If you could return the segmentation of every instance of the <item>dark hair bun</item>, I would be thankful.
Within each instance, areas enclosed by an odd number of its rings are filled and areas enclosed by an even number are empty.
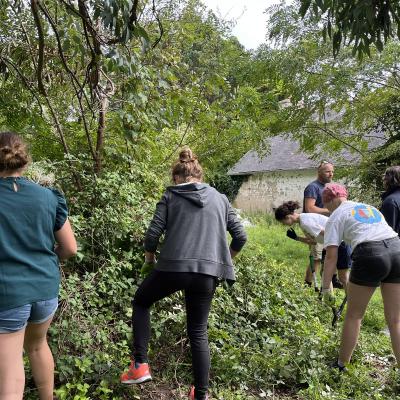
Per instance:
[[[288,215],[295,213],[293,212],[299,208],[300,208],[299,202],[295,201],[289,201],[284,203],[275,210],[275,218],[279,221],[283,220]]]
[[[8,155],[8,154],[12,153],[12,149],[8,146],[4,146],[3,148],[0,148],[0,150],[4,155]]]
[[[192,150],[188,147],[185,147],[180,151],[179,156],[179,161],[183,163],[192,162],[198,158],[193,154]]]
[[[285,203],[284,203],[289,211],[293,212],[298,209],[300,208],[299,202],[295,201],[289,201]]]
[[[15,133],[11,132],[0,132],[0,171],[11,171],[20,169],[24,167],[28,164],[29,160],[29,155],[27,151],[26,145],[20,137],[20,136]]]

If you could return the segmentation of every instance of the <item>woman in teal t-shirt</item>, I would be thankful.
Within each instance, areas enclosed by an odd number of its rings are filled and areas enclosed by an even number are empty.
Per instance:
[[[23,398],[24,382],[23,348],[29,358],[34,379],[37,386],[40,400],[53,400],[54,376],[54,361],[46,339],[46,334],[58,305],[58,296],[60,279],[59,266],[59,259],[66,259],[76,254],[76,242],[68,219],[65,199],[58,191],[48,189],[25,179],[21,175],[29,160],[25,144],[17,134],[3,131],[0,135],[0,400],[18,400]]]

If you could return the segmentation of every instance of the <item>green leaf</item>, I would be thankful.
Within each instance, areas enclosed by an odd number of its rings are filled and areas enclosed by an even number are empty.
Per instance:
[[[144,38],[147,42],[151,42],[150,41],[148,34],[144,28],[138,25],[137,24],[134,28],[134,30],[135,36]]]
[[[65,51],[65,52],[69,50],[71,46],[71,44],[69,40],[70,39],[67,39],[63,41],[62,46],[63,51]]]
[[[301,6],[299,12],[302,18],[304,18],[311,4],[311,0],[301,0]]]
[[[72,34],[72,39],[75,43],[80,45],[82,41],[81,37],[75,34],[73,36]]]

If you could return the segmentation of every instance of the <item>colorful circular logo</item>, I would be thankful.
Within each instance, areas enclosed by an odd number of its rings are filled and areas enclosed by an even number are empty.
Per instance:
[[[369,224],[377,223],[381,221],[382,220],[382,216],[378,210],[373,207],[367,205],[361,204],[356,206],[355,206],[353,210],[352,211],[352,216],[358,221],[362,223]]]

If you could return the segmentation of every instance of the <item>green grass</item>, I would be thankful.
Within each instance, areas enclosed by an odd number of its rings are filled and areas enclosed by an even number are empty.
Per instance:
[[[211,398],[221,400],[253,400],[262,398],[281,400],[297,399],[306,400],[335,399],[339,400],[396,399],[398,390],[391,367],[394,363],[389,338],[381,332],[385,327],[382,303],[379,291],[374,294],[366,314],[359,341],[348,374],[340,375],[328,365],[336,358],[340,341],[341,320],[335,329],[331,328],[332,310],[322,303],[314,291],[303,285],[304,273],[308,263],[308,246],[286,238],[286,228],[263,216],[253,217],[254,226],[248,228],[248,243],[235,261],[237,281],[231,288],[218,287],[209,320],[209,335],[212,361],[211,370]],[[78,356],[68,358],[61,364],[57,358],[59,373],[63,372],[64,379],[58,393],[60,400],[93,400],[155,399],[159,400],[186,399],[192,376],[188,339],[186,333],[183,294],[177,294],[158,303],[153,307],[152,334],[149,357],[155,381],[147,385],[124,388],[118,382],[118,374],[127,364],[129,357],[128,341],[130,343],[129,315],[121,329],[125,335],[116,335],[106,348],[95,347],[86,331],[92,329],[100,333],[103,325],[95,326],[85,310],[87,292],[81,288],[81,281],[77,279],[74,301],[81,299],[81,308],[74,306],[74,313],[81,309],[80,325],[70,327],[68,333],[81,341],[76,345],[79,350]],[[98,285],[106,287],[110,278],[106,273]],[[94,298],[112,303],[116,300],[108,296]],[[111,312],[108,303],[102,308],[103,312]],[[336,291],[338,298],[343,298],[343,291]],[[96,301],[90,309],[97,309],[99,305]],[[128,294],[125,309],[130,309]],[[92,292],[91,280],[86,289]],[[59,330],[55,336],[59,337],[64,330]],[[27,399],[36,398],[33,393]],[[61,355],[68,353],[62,348]]]
[[[390,344],[390,339],[382,332],[386,327],[383,311],[383,305],[379,288],[377,289],[370,302],[362,326],[358,345],[354,354],[350,372],[347,376],[337,377],[334,372],[323,370],[320,374],[315,376],[314,384],[305,389],[299,389],[293,398],[310,399],[321,399],[325,398],[340,399],[397,399],[396,385],[392,384],[392,368],[394,361]],[[284,265],[285,273],[293,279],[293,289],[298,297],[302,297],[321,310],[321,317],[324,313],[322,309],[325,306],[315,299],[315,295],[312,290],[297,290],[298,283],[303,282],[305,269],[308,263],[308,246],[286,238],[286,227],[268,220],[264,221],[258,217],[256,226],[248,228],[249,242],[259,243],[264,250],[267,258],[275,260]],[[336,349],[340,341],[341,321],[333,338]],[[326,321],[322,316],[321,325],[329,324],[330,320]],[[343,292],[336,290],[337,296],[343,298]],[[339,383],[332,381],[332,376],[339,379]],[[303,340],[309,340],[305,336]]]

